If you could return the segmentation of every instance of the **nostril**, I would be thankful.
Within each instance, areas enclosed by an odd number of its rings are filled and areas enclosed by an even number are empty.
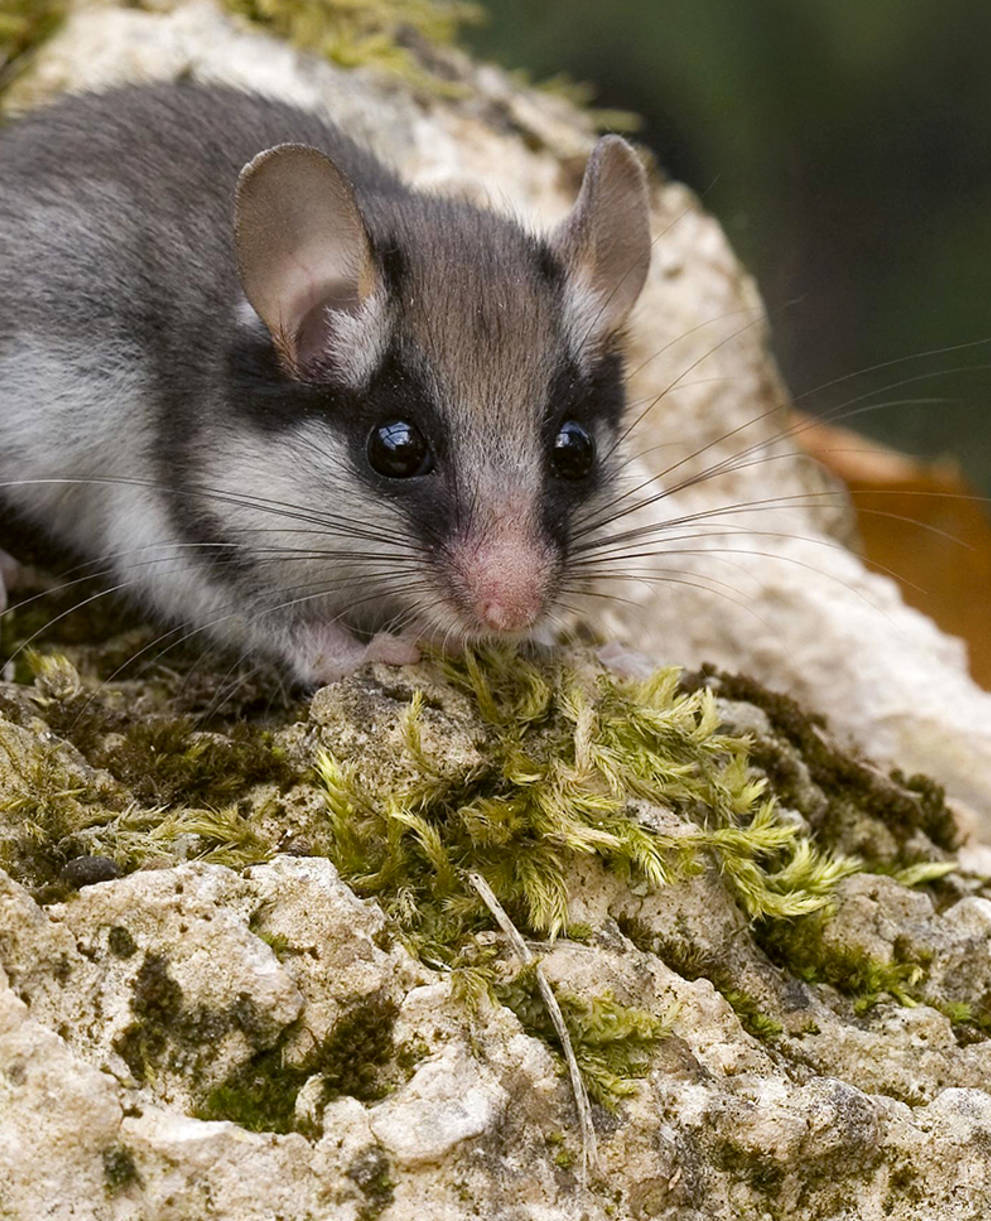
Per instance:
[[[500,631],[508,631],[519,630],[531,626],[537,618],[537,607],[530,605],[507,605],[495,600],[483,602],[479,609],[480,618],[490,628]]]

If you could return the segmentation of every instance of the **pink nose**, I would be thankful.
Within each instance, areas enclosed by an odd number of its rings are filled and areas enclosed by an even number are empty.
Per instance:
[[[538,617],[540,609],[539,598],[522,599],[495,595],[479,603],[477,611],[480,619],[486,626],[499,631],[519,631],[531,626]]]
[[[488,629],[499,632],[519,632],[531,627],[540,617],[543,611],[551,562],[543,547],[518,533],[508,531],[493,539],[465,540],[455,560],[467,601],[479,623]]]

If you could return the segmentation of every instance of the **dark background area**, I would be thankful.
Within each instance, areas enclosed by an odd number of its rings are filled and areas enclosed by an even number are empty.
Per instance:
[[[644,119],[636,137],[651,148],[666,171],[696,189],[723,224],[738,253],[758,277],[772,321],[776,354],[801,408],[826,414],[851,397],[908,378],[920,378],[877,398],[936,397],[947,402],[903,403],[855,416],[852,426],[920,457],[953,456],[982,491],[991,492],[991,370],[991,342],[911,360],[812,394],[821,384],[882,362],[991,338],[991,8],[971,0],[546,0],[485,0],[488,22],[468,33],[467,41],[482,55],[539,79],[563,72],[595,86],[595,105],[632,110]]]

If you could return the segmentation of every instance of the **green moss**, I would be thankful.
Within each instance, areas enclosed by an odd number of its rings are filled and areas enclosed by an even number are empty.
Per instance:
[[[959,829],[946,803],[944,790],[927,776],[907,776],[896,770],[887,775],[849,751],[845,751],[829,738],[824,717],[806,712],[791,697],[769,690],[748,676],[723,672],[707,664],[698,673],[683,676],[682,685],[685,691],[711,689],[727,699],[744,701],[764,710],[775,734],[797,751],[811,778],[827,799],[825,810],[809,809],[791,758],[772,739],[754,742],[753,759],[766,773],[779,800],[806,815],[827,843],[840,843],[851,822],[851,807],[882,823],[902,843],[916,830],[922,830],[936,846],[952,852],[959,844]]]
[[[127,929],[122,926],[112,926],[108,934],[108,947],[115,956],[122,959],[126,959],[132,956],[137,950],[137,944]]]
[[[182,1011],[183,994],[179,986],[168,973],[167,961],[163,956],[147,954],[133,984],[130,1007],[136,1019],[114,1041],[115,1050],[122,1056],[135,1079],[140,1082],[146,1081],[163,1054]]]
[[[358,1221],[374,1221],[393,1202],[395,1193],[391,1165],[385,1152],[379,1145],[372,1145],[357,1155],[344,1172],[364,1193],[367,1202],[358,1210]]]
[[[276,837],[262,832],[254,822],[231,807],[222,810],[182,809],[167,811],[137,807],[109,820],[91,833],[90,843],[113,858],[126,873],[132,871],[148,861],[193,859],[238,869],[267,860],[276,852]]]
[[[878,865],[871,871],[892,876],[898,884],[909,888],[929,885],[940,880],[959,868],[956,860],[944,861],[921,860],[910,864],[895,866]]]
[[[288,957],[303,952],[285,935],[254,930],[256,935],[269,946],[280,961],[284,961]]]
[[[447,681],[470,697],[486,730],[485,766],[452,781],[424,750],[421,732],[422,696],[412,698],[402,731],[408,772],[417,777],[402,791],[375,797],[348,766],[324,755],[320,763],[332,825],[331,858],[358,893],[375,896],[403,931],[410,948],[426,962],[452,966],[456,989],[469,1002],[493,986],[491,951],[478,951],[474,934],[493,925],[490,914],[466,879],[469,872],[481,873],[518,926],[532,935],[554,937],[568,927],[569,873],[585,858],[594,857],[632,883],[655,888],[714,863],[748,915],[773,923],[823,908],[837,880],[856,869],[856,862],[825,857],[793,825],[778,818],[776,806],[750,768],[745,739],[721,734],[711,692],[679,693],[679,671],[663,671],[646,683],[623,682],[594,666],[579,674],[555,659],[540,661],[494,650],[443,663]],[[656,1018],[601,997],[586,1010],[564,997],[561,1001],[591,1093],[612,1105],[645,1064],[663,1026]],[[553,1038],[542,1003],[530,997],[526,973],[500,995],[534,1033]],[[678,811],[689,825],[679,834],[662,833],[636,818],[636,799]],[[756,1010],[747,1013],[753,1027],[769,1038],[775,1021]]]
[[[316,1135],[297,1119],[295,1109],[298,1092],[310,1078],[318,1073],[322,1079],[322,1103],[344,1094],[369,1102],[383,1097],[391,1086],[386,1072],[393,1052],[393,1030],[397,1009],[393,1002],[379,995],[363,998],[344,1013],[327,1036],[300,1064],[285,1064],[283,1051],[294,1030],[286,1030],[274,1046],[260,1051],[223,1082],[211,1090],[196,1111],[198,1118],[229,1120],[253,1131],[289,1132],[300,1131],[309,1136]]]
[[[116,1145],[104,1150],[102,1156],[106,1194],[111,1198],[119,1194],[132,1185],[142,1185],[132,1152],[124,1145]]]
[[[80,767],[77,756],[60,741],[36,738],[29,752],[7,752],[10,767],[20,767],[23,775],[6,786],[10,795],[0,803],[7,824],[0,842],[0,863],[46,903],[66,896],[59,876],[67,861],[76,856],[106,855],[125,873],[152,859],[196,857],[235,866],[267,860],[275,851],[276,837],[259,834],[260,817],[277,813],[283,792],[307,779],[305,771],[290,764],[274,742],[272,732],[256,722],[238,721],[217,732],[204,732],[190,716],[154,712],[135,720],[113,689],[90,689],[63,656],[38,654],[31,658],[36,679],[25,700],[10,703],[9,715],[30,730],[39,712],[55,732],[78,749],[97,772]],[[266,805],[251,797],[258,784],[271,788]]]
[[[590,1002],[559,992],[557,997],[590,1098],[614,1111],[621,1099],[636,1092],[635,1078],[644,1076],[649,1069],[652,1055],[658,1045],[670,1032],[667,1022],[642,1009],[621,1005],[608,994],[600,995]],[[494,985],[494,995],[515,1013],[526,1031],[559,1051],[559,1042],[545,1005],[539,994],[533,967],[524,968],[510,981]]]
[[[393,1053],[393,1029],[398,1009],[393,1001],[377,995],[362,1001],[338,1020],[328,1038],[324,1041],[314,1065],[323,1077],[325,1099],[346,1095],[370,1102],[382,1097],[389,1091],[381,1072]]]
[[[0,92],[4,89],[23,67],[33,51],[55,31],[63,19],[67,6],[66,0],[0,0]]]
[[[597,130],[630,134],[640,131],[644,125],[643,116],[631,111],[615,108],[598,107],[593,104],[598,91],[597,87],[589,82],[577,80],[565,72],[557,72],[553,76],[535,80],[524,69],[515,69],[508,74],[522,88],[531,88],[539,92],[563,98],[577,109],[581,111]]]
[[[457,92],[439,66],[423,67],[426,56],[417,54],[415,49],[452,43],[461,25],[481,19],[481,6],[459,0],[224,0],[230,10],[298,46],[345,67],[372,65],[403,77],[407,83],[440,93]]]
[[[809,983],[828,983],[851,998],[856,1012],[864,1013],[886,995],[910,1007],[921,1000],[919,986],[925,976],[924,965],[917,961],[879,962],[856,947],[836,944],[824,936],[831,918],[830,913],[815,913],[787,925],[759,925],[755,931],[758,940],[771,957],[786,967],[793,974]]]
[[[764,1042],[773,1041],[783,1033],[783,1025],[772,1016],[762,1010],[754,998],[738,989],[728,988],[722,991],[723,996],[733,1009],[745,1030],[753,1037]]]
[[[254,1046],[269,1047],[281,1033],[257,1008],[248,993],[240,993],[230,1005],[220,1009],[187,1005],[181,987],[169,974],[169,962],[164,956],[148,953],[144,958],[133,983],[130,1005],[134,1020],[115,1038],[114,1048],[124,1060],[135,1079],[141,1083],[153,1080],[163,1066],[194,1078],[210,1065],[217,1041],[233,1030],[241,1031]]]
[[[486,908],[465,881],[467,871],[481,873],[520,927],[552,938],[568,925],[568,869],[591,855],[619,874],[654,887],[701,869],[714,858],[731,890],[751,917],[784,918],[822,908],[837,880],[857,868],[855,863],[824,857],[794,826],[779,819],[775,805],[749,767],[746,739],[720,734],[711,693],[678,694],[679,671],[662,671],[647,683],[623,683],[597,669],[577,675],[556,659],[540,663],[496,651],[445,664],[448,680],[471,696],[488,732],[485,766],[467,782],[445,782],[424,752],[418,731],[422,700],[414,698],[405,718],[406,751],[421,778],[406,790],[381,801],[361,790],[351,769],[324,755],[320,763],[333,829],[332,859],[360,893],[374,894],[431,956],[450,962],[474,931],[491,923]],[[637,818],[631,803],[637,799],[677,810],[696,827],[678,835],[659,832]]]
[[[8,777],[8,798],[0,798],[0,813],[3,817],[5,835],[0,842],[0,864],[25,885],[37,890],[46,890],[48,900],[64,897],[70,888],[60,883],[59,876],[66,862],[86,851],[77,833],[112,820],[122,812],[123,796],[113,785],[104,784],[100,778],[87,778],[78,767],[70,766],[57,744],[36,740],[32,753],[19,762],[7,751],[7,764],[17,775]]]
[[[964,1046],[985,1040],[991,1036],[991,994],[987,994],[974,1003],[952,1001],[926,994],[925,1002],[942,1012],[952,1023],[957,1042]]]
[[[138,710],[132,685],[95,682],[87,648],[74,651],[81,669],[60,651],[63,646],[48,640],[19,653],[32,684],[3,694],[2,713],[34,736],[27,752],[19,741],[6,751],[8,768],[20,768],[22,775],[4,785],[9,797],[0,800],[0,813],[7,815],[0,837],[0,863],[45,902],[61,899],[68,893],[58,876],[69,858],[105,854],[125,873],[150,860],[200,858],[237,866],[268,859],[275,850],[276,836],[259,838],[257,821],[278,812],[285,791],[308,780],[305,769],[289,764],[266,724],[244,714],[273,703],[261,680],[248,682],[238,698],[219,698],[227,676],[202,669],[201,658],[185,673],[171,672],[142,686]],[[15,627],[26,606],[39,613],[31,594],[13,610]],[[254,791],[259,784],[270,787],[264,807]],[[38,716],[43,717],[54,737],[37,733]],[[83,767],[67,743],[78,750],[96,772]],[[197,716],[180,710],[183,705],[207,708]],[[57,625],[66,635],[75,611]],[[103,625],[110,632],[120,625],[113,617]],[[10,653],[10,632],[5,618],[4,637]]]
[[[713,1161],[721,1169],[734,1175],[746,1183],[754,1191],[773,1200],[779,1195],[784,1176],[784,1171],[781,1165],[770,1158],[759,1154],[732,1141],[722,1141],[713,1150]]]
[[[258,1053],[221,1084],[213,1088],[195,1112],[198,1118],[210,1120],[229,1120],[249,1130],[285,1133],[299,1129],[295,1113],[296,1097],[310,1074],[302,1069],[284,1064],[281,1045]]]
[[[107,749],[92,752],[91,760],[111,771],[141,802],[165,806],[183,805],[222,806],[244,796],[254,784],[271,783],[282,789],[299,780],[298,771],[290,766],[272,742],[271,735],[251,724],[233,724],[224,735],[201,732],[191,717],[158,716],[132,723]]]

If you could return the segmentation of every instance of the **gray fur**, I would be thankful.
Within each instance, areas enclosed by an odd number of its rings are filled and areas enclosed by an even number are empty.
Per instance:
[[[548,610],[567,553],[566,511],[549,508],[545,436],[554,380],[569,359],[580,369],[585,346],[599,358],[633,302],[627,285],[622,310],[585,311],[580,331],[574,324],[576,233],[554,253],[514,224],[468,204],[413,193],[332,125],[279,103],[222,89],[153,85],[70,99],[0,130],[0,495],[6,505],[88,559],[108,559],[109,576],[159,616],[237,648],[276,657],[305,681],[331,677],[370,654],[352,634],[391,628],[462,637],[484,634],[466,611],[462,572],[477,549],[546,558]],[[239,174],[262,150],[287,142],[319,148],[349,181],[381,269],[375,308],[362,316],[325,311],[327,363],[305,374],[286,366],[287,396],[331,387],[337,407],[324,417],[308,408],[283,421],[267,384],[236,381],[232,354],[273,345],[238,284],[232,206]],[[396,366],[397,395],[423,396],[448,453],[428,502],[387,495],[367,478],[345,409],[361,419],[368,383],[388,350]],[[595,418],[590,425],[606,441],[619,421]],[[390,263],[399,266],[399,299],[386,286]],[[401,661],[404,651],[385,643],[378,652]],[[636,240],[616,247],[645,257]],[[629,204],[645,217],[645,196]]]

